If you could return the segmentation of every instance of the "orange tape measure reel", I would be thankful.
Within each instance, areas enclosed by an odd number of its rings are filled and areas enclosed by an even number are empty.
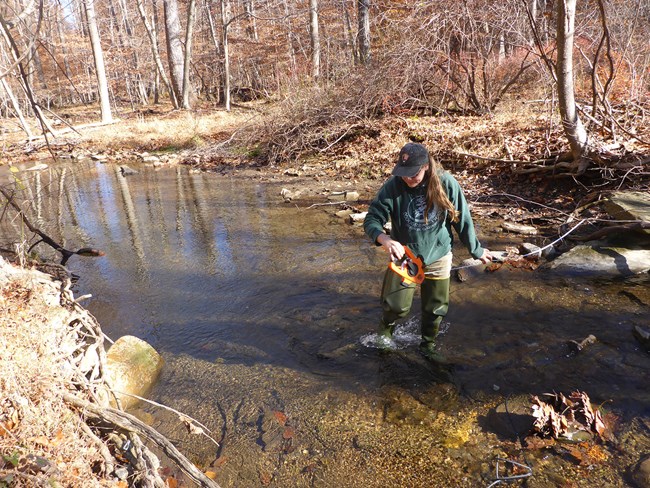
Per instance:
[[[402,282],[421,284],[425,278],[423,261],[420,257],[416,257],[408,247],[404,246],[405,254],[399,261],[392,261],[388,264],[390,269],[402,277]]]

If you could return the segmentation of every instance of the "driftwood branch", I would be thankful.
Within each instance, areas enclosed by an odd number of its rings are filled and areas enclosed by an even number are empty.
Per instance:
[[[598,239],[605,236],[622,232],[635,231],[641,230],[650,229],[650,222],[639,221],[637,222],[631,223],[623,225],[606,227],[599,230],[587,236],[581,237],[574,237],[574,240],[581,241],[589,241],[593,240]]]
[[[40,240],[31,246],[30,250],[35,246],[41,242],[45,243],[61,254],[62,258],[60,264],[65,265],[71,256],[75,255],[90,256],[102,256],[105,254],[101,251],[89,248],[82,248],[74,251],[64,248],[64,247],[31,223],[20,206],[15,201],[12,194],[4,188],[0,187],[0,193],[6,198],[8,203],[17,213],[27,228],[33,233],[40,237]]]
[[[89,417],[104,421],[128,432],[133,432],[146,438],[155,443],[184,473],[201,487],[212,488],[221,488],[217,483],[209,478],[192,463],[167,439],[154,429],[145,424],[135,417],[125,412],[111,408],[103,408],[97,405],[82,399],[70,393],[64,392],[62,395],[64,400],[68,403],[82,410],[84,414]]]
[[[569,153],[562,153],[554,157],[531,161],[517,160],[506,159],[482,156],[468,153],[456,152],[455,154],[460,157],[465,157],[480,160],[494,162],[513,164],[529,165],[535,167],[553,169],[556,163],[561,162],[567,162],[569,157]],[[546,166],[550,164],[553,165]]]

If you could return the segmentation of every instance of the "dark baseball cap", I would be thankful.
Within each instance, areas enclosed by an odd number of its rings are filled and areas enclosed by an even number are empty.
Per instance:
[[[417,175],[423,165],[428,165],[429,161],[429,152],[424,145],[416,143],[407,143],[401,150],[399,154],[398,161],[392,172],[392,175],[403,177],[413,177]]]

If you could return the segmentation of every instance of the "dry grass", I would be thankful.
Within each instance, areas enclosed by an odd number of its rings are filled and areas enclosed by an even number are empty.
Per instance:
[[[3,346],[0,350],[0,470],[0,486],[52,486],[81,487],[110,486],[93,474],[92,468],[102,462],[96,446],[81,431],[79,416],[62,401],[60,393],[71,386],[73,372],[66,361],[69,353],[77,348],[76,337],[69,326],[69,313],[59,305],[58,287],[44,279],[36,280],[32,275],[0,262],[0,341]]]
[[[197,149],[218,141],[222,139],[227,139],[236,128],[246,122],[252,114],[241,111],[227,112],[216,110],[206,112],[188,111],[177,111],[150,114],[139,112],[134,113],[112,125],[82,129],[82,143],[88,146],[107,150],[170,151],[170,152],[188,149]]]
[[[192,111],[172,110],[171,106],[162,105],[143,108],[133,111],[114,111],[115,123],[104,125],[100,124],[100,117],[95,107],[84,107],[68,108],[59,114],[67,123],[56,125],[56,137],[49,136],[49,141],[61,143],[67,141],[76,147],[98,152],[139,151],[178,152],[186,150],[196,150],[231,137],[233,132],[257,118],[258,113],[254,110],[234,109],[229,113],[214,107],[199,107]],[[0,119],[0,129],[5,156],[18,154],[23,151],[26,141],[26,136],[12,120]],[[35,126],[31,128],[35,134],[40,134],[39,128]],[[7,162],[3,159],[0,164]],[[73,126],[76,132],[69,127]]]

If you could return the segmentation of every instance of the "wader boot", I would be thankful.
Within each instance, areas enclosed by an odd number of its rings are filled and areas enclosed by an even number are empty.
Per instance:
[[[416,286],[413,284],[403,283],[401,277],[389,269],[385,272],[381,295],[381,301],[383,313],[379,329],[380,340],[384,342],[386,346],[390,346],[392,342],[392,337],[395,327],[396,320],[404,317],[409,313],[411,306]]]
[[[422,308],[421,330],[422,340],[420,344],[420,350],[424,356],[434,362],[441,363],[446,363],[446,357],[436,350],[436,339],[438,335],[440,325],[447,312],[449,303],[449,294],[450,278],[434,279],[426,278],[421,286]]]

